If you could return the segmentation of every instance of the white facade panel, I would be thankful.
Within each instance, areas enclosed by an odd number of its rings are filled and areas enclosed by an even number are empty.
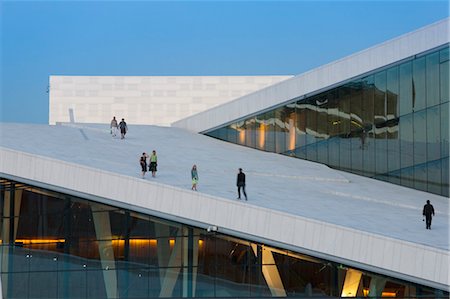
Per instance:
[[[212,129],[229,122],[258,112],[283,103],[298,97],[304,96],[374,70],[448,43],[449,43],[449,18],[441,21],[395,39],[386,42],[344,58],[307,72],[232,101],[175,122],[171,125],[196,132],[201,132]]]
[[[148,124],[166,126],[178,120],[213,107],[262,88],[292,77],[293,76],[217,76],[132,76],[128,77],[98,76],[50,76],[49,110],[49,124],[54,124],[58,122],[70,122],[70,108],[74,116],[74,121],[80,123],[109,123],[114,115],[118,119],[124,118],[130,124]]]

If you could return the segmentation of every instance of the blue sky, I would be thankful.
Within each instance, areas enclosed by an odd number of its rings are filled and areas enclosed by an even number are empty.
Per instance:
[[[421,1],[203,1],[97,1],[0,1],[1,23],[1,105],[0,122],[48,123],[48,99],[47,88],[50,75],[269,75],[298,74],[442,19],[449,16],[449,1]]]

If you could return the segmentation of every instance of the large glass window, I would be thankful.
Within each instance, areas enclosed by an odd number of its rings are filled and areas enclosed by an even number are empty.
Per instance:
[[[245,134],[245,144],[251,147],[253,143],[259,149],[281,153],[326,164],[332,167],[423,190],[421,183],[414,183],[415,179],[433,184],[429,175],[423,175],[432,172],[435,178],[436,170],[423,170],[428,168],[427,164],[439,159],[446,159],[449,155],[449,47],[420,56],[416,56],[382,70],[377,70],[333,88],[274,109],[257,117],[255,121],[255,142],[248,141],[248,133]],[[252,117],[238,123],[243,123],[246,133],[250,129]],[[224,135],[224,128],[210,134],[215,137]],[[445,195],[437,188],[427,188],[429,192]],[[444,172],[448,171],[448,164],[441,164]],[[225,134],[225,139],[230,139],[229,134]],[[441,179],[441,188],[445,181]],[[237,137],[231,136],[231,140]]]

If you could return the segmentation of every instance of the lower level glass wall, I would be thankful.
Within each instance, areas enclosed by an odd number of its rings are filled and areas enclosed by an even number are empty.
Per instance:
[[[0,225],[1,283],[3,298],[144,298],[167,297],[315,297],[378,297],[417,298],[449,298],[447,292],[350,267],[310,256],[215,232],[210,233],[202,229],[48,190],[5,179],[0,179]]]

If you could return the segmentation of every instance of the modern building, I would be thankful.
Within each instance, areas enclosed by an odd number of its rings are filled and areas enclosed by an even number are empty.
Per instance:
[[[293,76],[50,76],[49,91],[49,124],[73,121],[80,123],[106,123],[110,121],[113,115],[123,117],[131,124],[170,126],[171,123],[191,115],[198,113],[236,98],[261,89],[292,77]]]
[[[0,124],[2,135],[0,142],[1,290],[3,298],[117,298],[192,297],[217,298],[300,297],[359,297],[450,298],[450,215],[448,191],[448,65],[449,23],[448,19],[370,49],[225,103],[178,121],[171,127],[130,124],[125,140],[109,135],[109,118],[102,125],[88,119],[77,124],[76,110],[68,123],[55,125]],[[138,161],[140,154],[154,150],[158,153],[158,170],[155,178],[143,177]],[[236,199],[236,173],[241,166],[246,174],[248,201]],[[429,199],[436,209],[431,230],[426,230],[422,217],[422,206]],[[191,191],[190,169],[194,163],[199,167],[199,192]],[[400,180],[391,179],[396,170]]]

